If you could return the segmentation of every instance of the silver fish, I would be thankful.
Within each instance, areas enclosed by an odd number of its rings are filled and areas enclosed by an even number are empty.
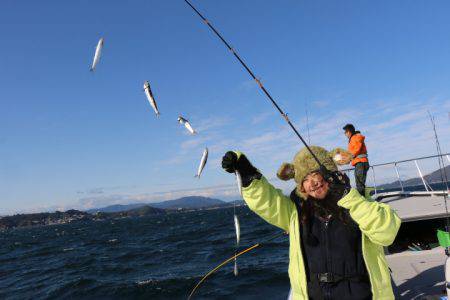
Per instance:
[[[234,220],[236,235],[236,244],[237,248],[239,246],[240,238],[240,226],[239,221],[237,215],[234,215]]]
[[[149,102],[158,117],[160,114],[157,105],[150,87],[150,85],[148,81],[145,81],[143,86],[145,94]]]
[[[105,39],[101,38],[100,39],[98,42],[95,52],[94,59],[92,65],[90,69],[90,71],[94,71],[100,59],[101,54],[104,42],[104,40]]]
[[[240,227],[239,220],[236,214],[234,214],[234,221],[236,236],[236,250],[238,249],[240,241]],[[242,181],[240,173],[236,170],[235,173],[239,191],[239,192],[242,197]],[[238,276],[238,271],[236,258],[235,256],[234,263],[234,275],[237,276]],[[236,201],[234,204],[234,209],[236,209]]]
[[[197,132],[193,129],[188,120],[184,118],[181,115],[180,117],[179,115],[178,120],[179,123],[184,125],[188,131],[192,134],[196,134]]]
[[[235,172],[237,184],[238,186],[239,193],[242,197],[242,179],[240,173],[236,170]]]
[[[203,152],[203,153],[198,169],[197,174],[194,176],[200,178],[201,173],[207,162],[208,156],[208,148],[205,148]]]

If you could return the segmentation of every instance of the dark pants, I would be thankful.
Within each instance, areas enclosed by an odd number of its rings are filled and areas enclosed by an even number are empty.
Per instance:
[[[354,169],[355,177],[356,187],[359,193],[363,196],[365,196],[365,185],[367,173],[369,168],[369,164],[366,162],[360,162],[355,165],[355,171]]]

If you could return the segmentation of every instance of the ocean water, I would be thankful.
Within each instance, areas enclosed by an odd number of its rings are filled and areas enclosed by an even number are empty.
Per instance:
[[[169,215],[102,221],[85,221],[69,224],[11,230],[0,234],[0,299],[186,299],[194,285],[211,269],[235,253],[235,235],[233,219],[233,208],[224,209],[168,214]],[[235,277],[233,273],[233,263],[228,264],[206,280],[196,293],[194,299],[286,299],[289,291],[288,269],[288,236],[282,236],[238,258],[239,275]],[[238,207],[237,211],[241,227],[241,249],[263,241],[281,230],[264,222],[246,207]]]

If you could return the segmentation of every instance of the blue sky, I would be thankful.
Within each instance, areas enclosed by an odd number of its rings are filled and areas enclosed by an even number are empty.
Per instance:
[[[229,200],[238,197],[233,177],[220,170],[220,158],[229,149],[241,149],[268,178],[273,178],[278,167],[284,161],[290,161],[301,146],[254,83],[219,41],[184,2],[175,1],[135,1],[126,4],[122,1],[3,1],[0,11],[0,202],[0,214],[72,208],[91,208],[115,203],[152,202],[188,195],[205,195]],[[435,147],[427,110],[434,115],[443,150],[450,151],[450,51],[448,1],[192,1],[219,30],[260,78],[303,135],[307,137],[305,111],[309,111],[310,143],[331,148],[347,146],[341,128],[345,123],[352,122],[366,135],[371,162],[375,163],[435,154]],[[160,119],[156,118],[141,89],[145,79],[150,82],[161,112]],[[99,37],[106,39],[102,56],[95,73],[88,72]],[[210,158],[200,181],[194,177],[204,146],[210,148]],[[200,133],[190,137],[176,120],[181,113]],[[295,185],[272,180],[274,184],[287,191]],[[416,176],[405,167],[401,177]],[[436,169],[432,162],[424,171]],[[380,178],[389,180],[392,173]]]

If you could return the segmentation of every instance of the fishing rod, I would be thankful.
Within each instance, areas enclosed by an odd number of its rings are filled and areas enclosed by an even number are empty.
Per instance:
[[[262,243],[258,243],[238,253],[227,259],[214,268],[210,271],[198,282],[189,295],[188,300],[190,300],[198,288],[208,277],[214,273],[219,269],[225,265],[232,261],[236,258],[258,247],[264,246],[266,244],[270,241],[285,234],[288,234],[285,232],[280,232],[282,233],[277,233],[263,242]]]
[[[447,216],[446,229],[447,233],[450,229],[450,218],[446,200],[449,191],[448,180],[447,175],[445,169],[445,164],[443,158],[442,151],[440,145],[439,139],[437,133],[436,126],[434,118],[428,110],[428,113],[432,126],[434,134],[435,141],[437,153],[438,154],[437,158],[438,158],[439,167],[441,179],[447,191],[448,192],[443,194],[445,207]]]
[[[448,180],[445,168],[445,166],[440,145],[439,140],[437,133],[436,126],[434,118],[428,110],[428,112],[434,133],[436,148],[438,155],[438,160],[440,172],[442,183],[446,182],[445,183],[446,192],[443,193],[443,197],[446,213],[446,228],[445,233],[447,236],[450,229],[450,218],[447,203],[447,199],[449,191]],[[445,250],[446,258],[444,270],[446,291],[448,298],[450,295],[450,289],[449,285],[450,279],[450,247],[446,244]]]
[[[320,167],[321,169],[326,170],[326,169],[313,152],[295,127],[290,121],[288,116],[280,107],[272,97],[262,83],[254,74],[238,54],[229,44],[215,28],[188,0],[184,0],[197,14],[203,21],[216,35],[225,45],[232,53],[234,56],[246,70],[251,77],[253,78],[260,88],[285,120],[298,137],[308,150]]]

